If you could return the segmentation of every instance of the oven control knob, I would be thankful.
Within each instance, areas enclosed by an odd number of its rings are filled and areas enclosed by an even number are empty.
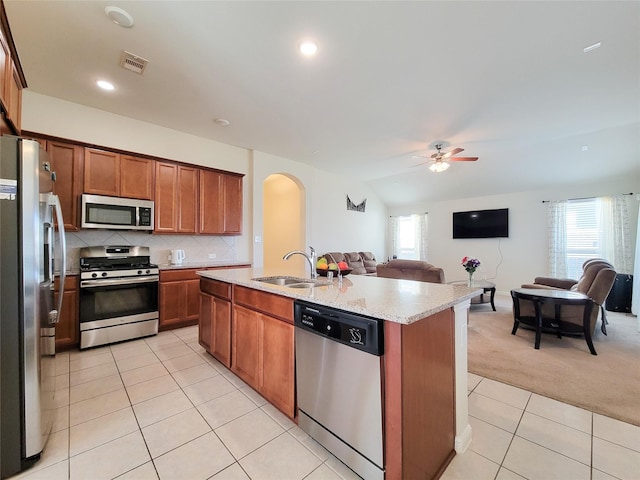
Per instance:
[[[140,275],[143,273],[142,270],[138,270],[137,274]]]
[[[97,276],[97,273],[92,273],[92,278],[97,278],[98,274]]]
[[[108,273],[107,275],[107,272],[104,272],[100,275],[103,277],[107,277]]]
[[[146,274],[150,274],[150,270],[146,270]]]

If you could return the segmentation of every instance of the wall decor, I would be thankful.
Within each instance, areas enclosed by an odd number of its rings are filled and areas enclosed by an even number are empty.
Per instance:
[[[366,203],[367,199],[365,198],[360,204],[356,204],[350,199],[348,195],[346,196],[347,202],[347,210],[349,210],[361,212],[365,213]]]

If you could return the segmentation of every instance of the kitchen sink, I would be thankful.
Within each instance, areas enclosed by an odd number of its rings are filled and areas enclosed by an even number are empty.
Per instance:
[[[270,277],[264,277],[254,278],[251,280],[275,285],[284,286],[291,288],[311,288],[317,286],[323,286],[330,285],[332,282],[311,279],[287,276],[274,276]]]

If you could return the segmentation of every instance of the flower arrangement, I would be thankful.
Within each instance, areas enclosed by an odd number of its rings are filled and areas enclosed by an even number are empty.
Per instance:
[[[462,260],[462,265],[469,274],[472,275],[481,264],[481,262],[477,259],[472,258],[465,256]]]

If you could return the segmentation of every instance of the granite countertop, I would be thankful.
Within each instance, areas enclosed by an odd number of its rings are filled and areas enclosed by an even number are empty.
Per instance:
[[[341,285],[335,277],[330,284],[324,276],[317,279],[325,285],[311,288],[293,288],[275,285],[253,280],[255,278],[285,275],[309,280],[308,270],[281,270],[275,271],[266,269],[244,268],[240,269],[212,270],[196,272],[203,277],[226,282],[281,295],[372,317],[403,324],[410,324],[444,310],[483,293],[482,289],[468,287],[461,285],[436,284],[416,281],[392,279],[359,275],[349,275],[343,278]]]
[[[184,262],[181,264],[176,265],[172,264],[158,264],[159,271],[160,270],[187,269],[209,268],[222,267],[231,267],[245,265],[251,265],[251,261],[218,261],[214,262],[208,261],[202,261],[198,262]]]

